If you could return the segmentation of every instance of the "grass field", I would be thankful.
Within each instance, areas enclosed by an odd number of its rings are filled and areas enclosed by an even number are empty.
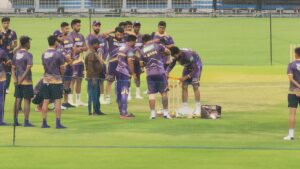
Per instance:
[[[78,169],[111,168],[179,168],[209,168],[239,169],[272,167],[272,169],[289,168],[297,168],[300,154],[300,148],[299,131],[295,142],[282,142],[282,137],[286,134],[288,117],[286,100],[288,88],[286,73],[286,65],[289,60],[289,43],[299,43],[297,36],[300,23],[295,19],[274,19],[274,60],[275,66],[269,66],[269,43],[268,20],[261,18],[168,18],[168,32],[173,35],[176,42],[180,47],[187,47],[195,49],[201,54],[204,65],[201,88],[202,92],[202,104],[220,104],[223,108],[223,116],[221,120],[180,119],[168,120],[158,119],[154,121],[148,120],[148,109],[147,100],[133,101],[129,103],[129,111],[137,115],[136,119],[128,121],[119,119],[116,104],[102,107],[108,115],[104,117],[87,117],[87,108],[81,108],[64,111],[63,116],[63,123],[70,128],[66,130],[44,129],[39,128],[41,121],[41,114],[32,111],[31,116],[32,122],[39,127],[31,128],[17,127],[17,147],[11,147],[12,141],[12,127],[0,127],[0,169],[17,169],[21,168],[40,169],[55,168],[59,169],[70,168]],[[40,64],[40,56],[47,44],[45,38],[57,28],[60,22],[71,18],[60,19],[32,18],[13,18],[12,28],[20,35],[28,34],[33,38],[31,51],[34,55],[34,61],[35,65],[33,69],[35,83],[42,75],[42,68]],[[131,20],[140,20],[143,24],[143,32],[151,32],[155,30],[156,23],[163,18],[131,18]],[[6,121],[12,121],[13,88],[6,101]],[[104,31],[110,28],[125,18],[101,18]],[[83,31],[85,35],[88,31],[88,20],[84,18]],[[54,127],[54,114],[50,112],[50,125]],[[177,67],[173,74],[179,77],[181,68]],[[146,89],[145,82],[141,88]]]

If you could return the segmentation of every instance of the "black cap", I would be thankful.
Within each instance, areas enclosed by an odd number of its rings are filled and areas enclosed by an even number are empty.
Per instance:
[[[95,38],[91,39],[91,41],[89,43],[90,46],[97,44],[100,44],[99,40],[96,38]]]

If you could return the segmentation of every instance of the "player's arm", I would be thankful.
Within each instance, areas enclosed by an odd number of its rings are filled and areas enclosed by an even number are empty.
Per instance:
[[[288,74],[289,81],[296,86],[298,86],[296,87],[300,89],[300,84],[294,79],[293,74]]]
[[[30,71],[32,67],[32,65],[27,65],[25,72],[21,75],[20,80],[19,79],[18,84],[21,84],[25,79],[25,78]]]
[[[11,68],[12,76],[14,83],[17,84],[16,70],[16,68],[14,64],[13,64]]]
[[[174,42],[172,37],[170,36],[167,42],[166,48],[167,47],[169,49],[173,47],[174,47]]]
[[[99,52],[97,56],[97,58],[101,65],[102,63],[102,65],[106,63],[105,62],[103,59],[103,56],[101,52]]]
[[[106,38],[110,35],[110,34],[115,33],[115,29],[111,29],[113,30],[108,30],[108,31],[101,34],[103,36]]]
[[[11,47],[13,51],[18,45],[17,36],[16,32],[14,32],[12,46]]]
[[[87,51],[88,49],[88,47],[86,41],[84,39],[83,47],[81,47],[81,52]]]
[[[133,58],[129,58],[127,59],[130,72],[130,73],[136,81],[137,77],[134,70],[134,59]]]

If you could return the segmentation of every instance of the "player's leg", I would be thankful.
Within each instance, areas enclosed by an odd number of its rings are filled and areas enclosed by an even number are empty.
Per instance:
[[[77,64],[78,74],[76,81],[76,104],[80,106],[87,106],[87,104],[83,102],[82,103],[81,97],[81,93],[82,81],[84,77],[84,66],[83,64],[79,64],[78,66]]]
[[[182,83],[182,108],[185,109],[187,108],[188,104],[188,83]]]
[[[195,116],[199,116],[200,118],[201,112],[201,106],[200,97],[200,93],[199,84],[195,84],[197,83],[193,84],[194,96],[195,96],[196,106],[194,114]]]
[[[4,113],[5,97],[6,88],[5,85],[5,81],[1,81],[0,84],[0,126],[3,126],[7,124],[4,122]]]
[[[100,81],[101,80],[97,79],[96,78],[93,90],[93,101],[94,111],[96,115],[104,115],[104,113],[102,113],[100,107],[101,109],[100,101],[99,103],[100,97]]]
[[[143,99],[142,95],[141,97],[141,92],[140,88],[141,84],[141,79],[140,81],[141,77],[141,73],[137,73],[139,74],[135,74],[137,75],[137,79],[135,80],[136,88],[136,97],[135,95],[136,99]]]
[[[50,94],[50,100],[54,100],[54,103],[56,115],[56,129],[62,129],[67,128],[61,124],[61,111],[62,113],[61,104],[61,100],[63,93],[63,91],[62,84],[51,84],[50,86],[49,84]]]
[[[106,100],[105,99],[105,93],[104,95],[105,87],[105,82],[104,84],[106,77],[106,72],[107,74],[106,68],[107,70],[106,64],[104,64],[103,67],[100,77],[100,104],[107,104]]]
[[[161,93],[162,99],[163,111],[163,115],[165,119],[171,119],[171,116],[169,115],[168,104],[168,90],[169,92],[168,85],[168,80],[165,74],[158,76],[158,80],[156,85],[158,86],[158,92]]]
[[[156,117],[156,110],[155,103],[156,103],[155,99],[156,99],[155,95],[158,91],[157,90],[156,84],[154,80],[155,80],[153,76],[147,76],[148,95],[149,99],[150,115],[150,119],[155,119]]]
[[[92,81],[90,78],[88,81],[87,79],[88,87],[88,115],[92,115],[92,105],[93,97],[92,99],[93,95],[92,85]]]
[[[25,118],[24,123],[24,127],[33,127],[33,125],[29,122],[29,118],[30,110],[31,99],[33,96],[34,95],[33,90],[33,86],[31,85],[25,85],[23,86],[24,106],[24,114]]]
[[[42,109],[42,116],[43,120],[42,123],[42,128],[50,128],[50,127],[47,123],[47,119],[48,107],[50,100],[48,99],[44,99]]]
[[[289,116],[289,131],[287,136],[283,138],[285,139],[283,140],[293,140],[294,138],[295,122],[296,110],[297,110],[299,98],[294,94],[289,94],[288,97]]]
[[[135,116],[133,114],[129,114],[127,110],[128,102],[128,98],[130,83],[130,78],[120,73],[118,73],[118,84],[119,100],[119,107],[121,118],[131,118]]]
[[[111,87],[113,84],[115,80],[116,76],[116,71],[115,71],[117,66],[117,62],[109,62],[108,69],[107,83],[106,88],[106,100],[107,104],[110,104],[111,103],[111,99],[110,95],[111,91]]]

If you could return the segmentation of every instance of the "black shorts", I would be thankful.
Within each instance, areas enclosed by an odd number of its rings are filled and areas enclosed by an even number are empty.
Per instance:
[[[288,107],[291,108],[297,108],[300,103],[300,97],[296,96],[296,94],[288,94]]]
[[[33,85],[16,85],[15,87],[15,91],[14,96],[17,98],[31,99],[34,95],[33,89]]]
[[[63,94],[63,85],[61,84],[44,84],[42,88],[43,98],[49,100],[54,100],[61,99]]]

